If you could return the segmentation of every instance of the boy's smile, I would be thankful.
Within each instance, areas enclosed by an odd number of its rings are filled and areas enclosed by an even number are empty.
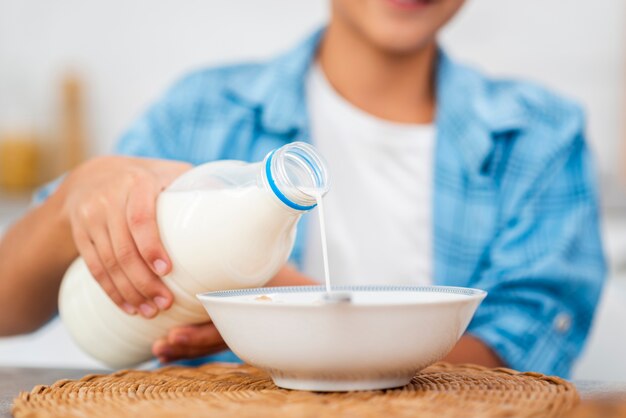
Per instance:
[[[434,0],[385,0],[394,7],[397,8],[409,11],[420,10],[436,2]]]

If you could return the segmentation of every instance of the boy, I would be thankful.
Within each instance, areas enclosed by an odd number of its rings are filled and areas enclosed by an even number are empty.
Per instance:
[[[578,107],[534,85],[489,79],[452,61],[436,44],[436,34],[462,6],[463,0],[332,0],[332,16],[327,27],[287,54],[267,63],[236,65],[197,72],[181,80],[120,141],[117,157],[104,157],[88,161],[39,195],[43,202],[12,227],[0,245],[0,335],[33,331],[55,314],[57,289],[64,271],[76,256],[81,255],[104,290],[127,314],[151,317],[172,306],[172,295],[159,278],[168,273],[172,265],[160,242],[155,219],[155,200],[158,192],[191,166],[218,159],[260,160],[268,151],[292,140],[309,140],[327,157],[334,188],[327,198],[329,253],[333,277],[341,283],[435,284],[478,287],[489,292],[469,328],[446,360],[516,368],[567,376],[585,341],[601,288],[605,270],[599,234],[597,198],[584,135],[584,119]],[[154,345],[154,353],[163,361],[199,357],[226,348],[213,324],[178,327]],[[307,284],[320,279],[320,255],[314,234],[300,234],[290,264],[271,281],[273,285]]]

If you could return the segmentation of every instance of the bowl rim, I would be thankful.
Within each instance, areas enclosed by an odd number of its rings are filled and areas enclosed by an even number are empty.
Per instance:
[[[430,293],[440,293],[461,295],[468,297],[454,300],[436,301],[406,302],[394,304],[361,303],[352,306],[365,307],[393,307],[427,305],[434,304],[461,303],[476,300],[481,301],[489,294],[485,290],[465,287],[433,285],[429,286],[394,285],[341,285],[332,287],[332,291],[377,292],[407,292]],[[202,302],[237,304],[260,306],[288,307],[315,308],[334,305],[334,303],[322,304],[306,304],[294,302],[282,302],[278,304],[261,304],[252,300],[241,299],[240,296],[253,296],[274,293],[292,294],[297,293],[315,293],[326,292],[326,288],[323,284],[314,286],[297,286],[263,287],[215,291],[195,294],[197,298]]]

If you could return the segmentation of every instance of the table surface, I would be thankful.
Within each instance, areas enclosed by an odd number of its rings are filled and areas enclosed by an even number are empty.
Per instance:
[[[29,391],[37,385],[49,385],[60,379],[78,379],[85,375],[93,373],[102,373],[102,371],[98,371],[75,369],[29,368],[0,367],[0,418],[10,418],[12,400],[22,391]],[[583,401],[609,398],[615,400],[626,402],[626,382],[574,381]]]

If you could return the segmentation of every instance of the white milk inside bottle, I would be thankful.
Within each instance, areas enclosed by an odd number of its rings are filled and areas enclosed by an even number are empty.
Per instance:
[[[159,196],[157,203],[157,218],[161,239],[173,263],[173,270],[163,280],[175,296],[173,307],[151,319],[128,315],[113,303],[91,275],[82,259],[77,259],[68,270],[62,282],[59,298],[60,316],[73,338],[83,350],[112,368],[130,367],[151,359],[151,345],[175,326],[209,321],[204,309],[194,296],[198,293],[210,291],[262,286],[278,272],[288,259],[294,243],[297,222],[303,213],[316,206],[316,198],[328,192],[328,180],[325,164],[312,146],[297,141],[271,152],[262,162],[250,164],[239,161],[218,161],[197,167],[184,174]]]

